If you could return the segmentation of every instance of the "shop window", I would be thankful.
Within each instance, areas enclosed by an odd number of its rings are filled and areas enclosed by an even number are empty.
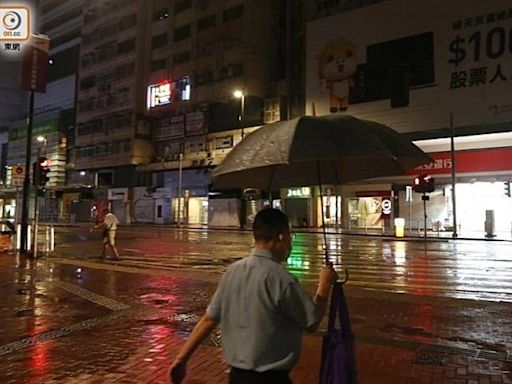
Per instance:
[[[165,33],[152,37],[152,49],[156,49],[167,45],[168,41],[168,37],[167,33]]]
[[[101,171],[103,172],[98,172],[98,179],[97,177],[98,182],[98,186],[112,186],[113,184],[113,172],[111,171]]]
[[[191,35],[191,28],[190,24],[174,29],[173,37],[173,41],[176,42],[184,40],[190,37]]]

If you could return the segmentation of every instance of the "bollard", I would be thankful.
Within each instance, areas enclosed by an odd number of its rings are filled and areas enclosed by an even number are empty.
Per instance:
[[[394,219],[395,232],[395,236],[398,237],[404,237],[405,221],[405,219],[403,218],[398,217]]]
[[[45,253],[47,254],[49,251],[50,245],[50,241],[49,237],[50,237],[49,233],[50,233],[49,227],[47,224],[45,227],[45,240],[44,245]]]
[[[55,234],[54,227],[52,224],[50,227],[50,252],[53,252],[55,249]]]

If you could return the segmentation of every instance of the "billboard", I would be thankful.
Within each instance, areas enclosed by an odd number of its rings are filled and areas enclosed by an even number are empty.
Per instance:
[[[387,124],[401,132],[423,131],[449,127],[450,114],[454,115],[455,127],[503,123],[512,120],[512,4],[506,0],[491,0],[482,2],[430,0],[390,0],[328,17],[308,23],[306,46],[307,56],[306,113],[320,115],[335,113],[347,113]]]
[[[173,81],[166,81],[148,86],[147,95],[147,108],[148,110],[180,101],[186,101],[190,100],[190,78],[188,77],[187,77]]]

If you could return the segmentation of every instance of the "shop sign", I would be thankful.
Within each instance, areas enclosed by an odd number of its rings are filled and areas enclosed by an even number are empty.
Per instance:
[[[512,170],[512,147],[505,147],[503,148],[497,148],[461,151],[456,151],[456,173],[494,172],[501,171],[508,171]],[[427,172],[430,174],[450,174],[452,166],[451,156],[451,152],[437,152],[428,154],[433,160],[431,163],[418,167],[408,172],[409,176]]]
[[[381,205],[382,209],[382,214],[385,215],[390,215],[392,211],[392,204],[391,199],[387,198],[383,199],[382,199]]]
[[[205,132],[205,126],[206,120],[204,114],[200,110],[196,112],[186,113],[186,131],[187,135],[201,134]]]
[[[186,101],[190,100],[190,79],[187,77],[173,81],[165,81],[161,83],[148,86],[147,97],[147,110],[157,107],[170,104],[179,101]]]
[[[24,182],[25,174],[25,167],[20,165],[19,165],[12,167],[11,184],[14,186],[23,186]]]
[[[304,187],[300,188],[296,188],[288,189],[287,196],[285,197],[290,198],[310,198],[311,196],[311,192],[309,187]]]

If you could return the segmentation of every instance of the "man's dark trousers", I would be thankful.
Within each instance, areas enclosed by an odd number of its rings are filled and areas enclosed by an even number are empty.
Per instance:
[[[229,384],[293,384],[289,376],[289,371],[273,371],[259,372],[239,369],[232,366],[229,379]]]

